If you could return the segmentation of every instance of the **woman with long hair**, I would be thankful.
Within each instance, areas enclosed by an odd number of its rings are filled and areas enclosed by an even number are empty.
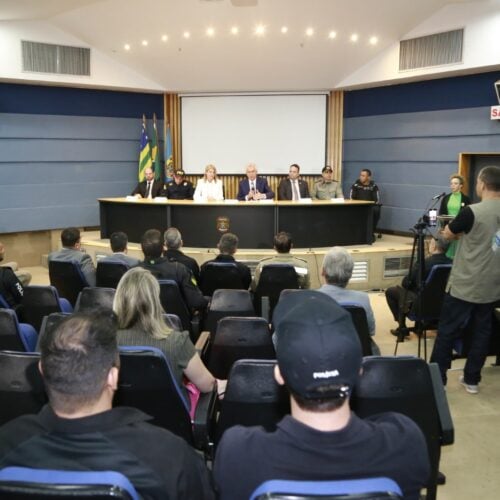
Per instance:
[[[195,385],[200,392],[210,392],[216,384],[216,380],[205,366],[190,339],[188,331],[177,331],[171,326],[166,323],[163,309],[160,300],[160,287],[156,278],[147,270],[137,266],[124,274],[119,283],[116,292],[113,305],[113,309],[118,319],[118,344],[125,346],[135,345],[140,346],[146,345],[158,348],[162,351],[168,360],[177,383],[183,389],[187,401],[193,400],[184,386],[182,381],[184,376]],[[220,385],[224,385],[225,381],[221,381]]]
[[[217,178],[217,171],[215,165],[210,164],[205,167],[205,172],[204,177],[198,180],[197,183],[193,198],[196,201],[222,201],[224,198],[222,180]]]

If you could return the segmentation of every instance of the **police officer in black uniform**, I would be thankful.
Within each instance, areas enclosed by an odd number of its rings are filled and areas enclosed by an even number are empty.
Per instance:
[[[174,171],[173,178],[171,181],[166,184],[166,195],[168,199],[187,200],[193,200],[194,188],[192,183],[184,178],[185,172],[181,169]]]

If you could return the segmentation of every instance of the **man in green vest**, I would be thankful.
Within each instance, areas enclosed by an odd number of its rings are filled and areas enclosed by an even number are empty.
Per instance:
[[[500,300],[500,166],[486,166],[479,172],[476,185],[477,194],[482,202],[466,206],[444,230],[444,237],[451,240],[458,239],[459,241],[443,304],[436,340],[430,361],[439,363],[443,383],[447,381],[446,371],[451,365],[453,340],[457,331],[471,320],[474,328],[471,346],[460,382],[468,393],[475,394],[479,392],[478,385],[481,379],[481,370],[487,357],[492,327],[492,316],[495,303]]]

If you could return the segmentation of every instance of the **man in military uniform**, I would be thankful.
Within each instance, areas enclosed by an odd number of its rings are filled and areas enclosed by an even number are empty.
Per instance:
[[[328,200],[334,198],[344,198],[344,196],[339,182],[333,179],[333,169],[329,166],[325,166],[322,170],[322,179],[315,182],[312,187],[311,196],[312,199],[323,200]]]
[[[297,272],[299,287],[303,289],[308,289],[310,286],[310,280],[307,262],[303,259],[297,258],[291,255],[290,251],[293,245],[291,235],[286,232],[280,232],[274,236],[274,248],[277,252],[277,256],[262,259],[256,267],[254,279],[252,283],[252,290],[256,290],[260,276],[263,267],[269,264],[288,264],[293,266]]]
[[[172,180],[166,184],[166,195],[168,199],[187,200],[193,200],[194,188],[192,183],[184,178],[184,170],[176,170],[173,175],[173,180]]]

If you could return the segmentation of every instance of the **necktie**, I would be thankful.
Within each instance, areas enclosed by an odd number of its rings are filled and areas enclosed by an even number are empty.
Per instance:
[[[255,185],[253,180],[251,183],[251,191],[255,191]]]
[[[151,182],[149,182],[147,183],[146,198],[151,198]]]
[[[297,181],[292,181],[293,199],[295,201],[299,200],[300,198],[299,192],[297,186]]]

